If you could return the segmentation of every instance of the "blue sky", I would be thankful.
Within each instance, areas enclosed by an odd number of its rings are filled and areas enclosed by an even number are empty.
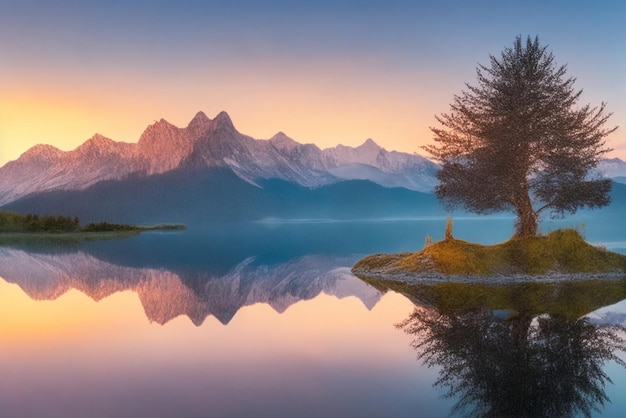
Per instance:
[[[489,1],[232,1],[0,1],[0,92],[0,164],[15,158],[35,143],[48,143],[71,150],[97,132],[119,141],[136,142],[145,127],[160,117],[182,127],[201,109],[211,117],[225,109],[241,132],[264,139],[281,130],[300,142],[313,142],[324,148],[338,144],[357,145],[371,137],[385,148],[413,152],[432,139],[428,126],[435,125],[434,115],[447,111],[453,96],[475,81],[475,67],[510,46],[517,35],[536,36],[554,52],[558,64],[568,64],[569,74],[577,78],[576,87],[584,90],[581,104],[606,102],[614,114],[610,124],[623,126],[608,139],[616,154],[626,159],[626,58],[626,1],[537,1],[515,2]]]

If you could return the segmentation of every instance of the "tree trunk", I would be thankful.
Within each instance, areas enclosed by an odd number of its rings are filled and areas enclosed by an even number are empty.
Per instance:
[[[537,222],[538,216],[534,210],[528,193],[520,193],[516,202],[517,216],[515,238],[528,238],[536,236],[538,228]]]

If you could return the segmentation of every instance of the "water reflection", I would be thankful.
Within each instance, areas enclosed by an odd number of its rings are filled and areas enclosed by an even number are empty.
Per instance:
[[[0,247],[0,276],[13,285],[0,281],[0,371],[0,402],[3,416],[20,417],[122,416],[281,417],[363,416],[372,417],[445,416],[470,386],[478,386],[467,402],[481,396],[488,402],[487,390],[497,391],[525,403],[529,394],[543,397],[546,406],[554,388],[535,394],[525,382],[535,379],[545,386],[560,384],[562,389],[599,386],[600,402],[586,395],[599,409],[609,396],[614,403],[602,411],[622,417],[624,404],[618,391],[626,384],[626,375],[617,363],[599,372],[596,367],[614,354],[592,351],[602,343],[610,352],[612,341],[601,342],[610,327],[587,328],[590,323],[572,324],[598,307],[626,298],[626,283],[580,283],[572,287],[526,286],[504,287],[495,292],[488,286],[392,287],[374,283],[370,286],[350,274],[349,268],[363,253],[411,251],[422,246],[424,234],[444,231],[445,220],[435,227],[414,223],[290,225],[194,230],[172,234],[146,234],[121,240],[68,243],[64,245],[18,245]],[[454,351],[432,356],[433,369],[420,364],[407,344],[419,335],[398,332],[392,325],[405,318],[414,305],[437,321],[429,329],[419,317],[406,319],[406,328],[416,325],[440,337],[438,344]],[[431,386],[439,369],[447,371],[451,385],[439,384],[441,390],[457,390],[452,399],[440,399]],[[521,360],[554,361],[554,365],[536,364],[529,371]],[[451,369],[444,368],[444,360],[463,371],[460,381]],[[477,415],[487,413],[468,403],[465,413]],[[525,357],[519,341],[525,328],[528,340]],[[606,313],[595,318],[599,323],[616,317]],[[571,385],[571,379],[587,380],[592,383]],[[571,354],[560,354],[557,347],[568,347]],[[601,387],[612,376],[617,385]],[[552,346],[551,358],[540,343]],[[575,367],[568,364],[576,352]],[[454,341],[454,333],[467,341]],[[31,301],[57,299],[54,303]]]
[[[409,416],[420,402],[410,392],[420,383],[407,337],[392,327],[411,307],[403,296],[381,293],[352,276],[348,270],[358,256],[313,253],[269,259],[240,250],[224,251],[228,244],[198,247],[191,263],[182,263],[178,255],[194,245],[179,246],[152,234],[126,240],[81,244],[76,249],[0,247],[0,277],[13,285],[0,280],[0,358],[0,392],[1,416],[22,417],[140,417],[236,417]],[[423,379],[425,401],[435,404],[434,394],[428,398],[430,381]],[[153,326],[144,319],[145,314],[150,320],[167,326]],[[31,301],[56,299],[53,303]],[[85,295],[100,302],[94,304]]]
[[[214,316],[224,324],[229,323],[241,307],[259,303],[267,303],[280,313],[300,300],[309,300],[323,292],[337,297],[357,296],[369,310],[378,302],[381,293],[357,280],[348,269],[366,253],[406,251],[422,245],[424,235],[443,230],[443,219],[434,219],[428,222],[398,221],[283,224],[235,224],[191,228],[187,231],[146,233],[118,240],[74,241],[62,239],[46,241],[30,240],[8,242],[0,246],[0,277],[19,286],[34,300],[54,300],[71,289],[76,289],[98,301],[115,293],[130,290],[136,292],[150,322],[165,324],[180,315],[185,315],[196,325],[202,324],[208,316]]]
[[[301,300],[309,300],[323,292],[337,297],[356,296],[369,310],[380,300],[380,292],[364,285],[350,273],[349,268],[354,262],[353,257],[335,257],[319,255],[308,255],[272,265],[259,264],[254,257],[247,258],[221,276],[197,269],[169,270],[163,268],[129,267],[104,261],[82,251],[49,254],[28,252],[0,246],[0,276],[8,282],[16,284],[34,300],[54,300],[71,289],[79,290],[98,302],[116,292],[130,290],[136,292],[140,300],[147,318],[152,322],[164,324],[180,315],[186,315],[196,326],[202,324],[208,315],[212,315],[224,324],[228,324],[240,308],[258,303],[266,303],[279,312],[284,312],[288,307]]]
[[[606,361],[614,361],[625,367],[625,363],[616,355],[616,351],[626,351],[626,343],[619,326],[596,327],[583,318],[572,321],[547,315],[534,318],[525,315],[501,320],[489,310],[480,310],[452,316],[443,315],[435,310],[417,308],[399,327],[416,337],[412,344],[425,366],[440,366],[439,378],[434,385],[444,389],[445,397],[458,399],[451,413],[477,417],[568,417],[582,414],[589,417],[609,400],[605,391],[605,384],[611,381],[603,368]]]
[[[607,362],[612,362],[624,368],[626,364],[619,355],[626,352],[625,328],[618,324],[595,324],[583,314],[625,298],[624,281],[590,282],[552,284],[519,284],[511,286],[494,286],[445,283],[440,285],[416,286],[389,284],[409,297],[417,304],[411,315],[396,326],[414,337],[412,346],[425,366],[439,368],[439,375],[434,385],[443,391],[444,397],[455,401],[451,414],[473,417],[553,417],[590,416],[601,409],[609,399],[605,388],[612,381],[605,368]],[[577,299],[585,299],[587,304],[576,306]]]

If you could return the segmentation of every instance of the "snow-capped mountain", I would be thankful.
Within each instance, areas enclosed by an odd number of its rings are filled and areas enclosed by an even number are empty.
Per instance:
[[[74,150],[65,152],[49,145],[38,145],[25,152],[20,158],[0,168],[0,206],[40,192],[59,190],[83,190],[101,181],[122,179],[130,175],[147,176],[164,173],[180,168],[227,168],[249,183],[258,185],[259,180],[276,178],[308,187],[318,187],[346,179],[366,179],[386,187],[403,187],[412,190],[429,192],[436,183],[437,165],[422,156],[384,150],[370,139],[360,146],[354,148],[341,145],[323,150],[312,144],[300,144],[281,132],[268,140],[254,139],[237,131],[227,113],[221,112],[212,120],[200,111],[185,128],[179,128],[162,119],[147,127],[137,143],[116,142],[97,134]]]
[[[138,171],[141,166],[132,156],[135,145],[113,141],[97,134],[74,150],[68,152],[64,152],[48,145],[38,145],[25,152],[19,159],[8,163],[0,169],[0,205],[10,202],[34,193],[52,190],[82,190],[102,180],[122,178],[130,173]]]
[[[626,183],[626,162],[618,158],[611,158],[609,159],[603,159],[598,165],[598,170],[603,176],[611,178],[617,181],[622,183]]]

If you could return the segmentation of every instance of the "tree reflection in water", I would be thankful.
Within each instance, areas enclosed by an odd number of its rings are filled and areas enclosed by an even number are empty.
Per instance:
[[[603,367],[607,361],[614,361],[626,368],[626,364],[615,354],[626,349],[623,328],[618,326],[596,326],[583,317],[572,320],[557,316],[516,313],[512,317],[504,318],[495,311],[485,308],[462,312],[442,314],[438,309],[416,307],[413,313],[397,327],[416,337],[412,343],[424,365],[441,367],[435,386],[445,389],[444,397],[458,399],[451,413],[474,417],[568,417],[581,414],[589,417],[609,400],[605,391],[605,382],[612,382]]]

